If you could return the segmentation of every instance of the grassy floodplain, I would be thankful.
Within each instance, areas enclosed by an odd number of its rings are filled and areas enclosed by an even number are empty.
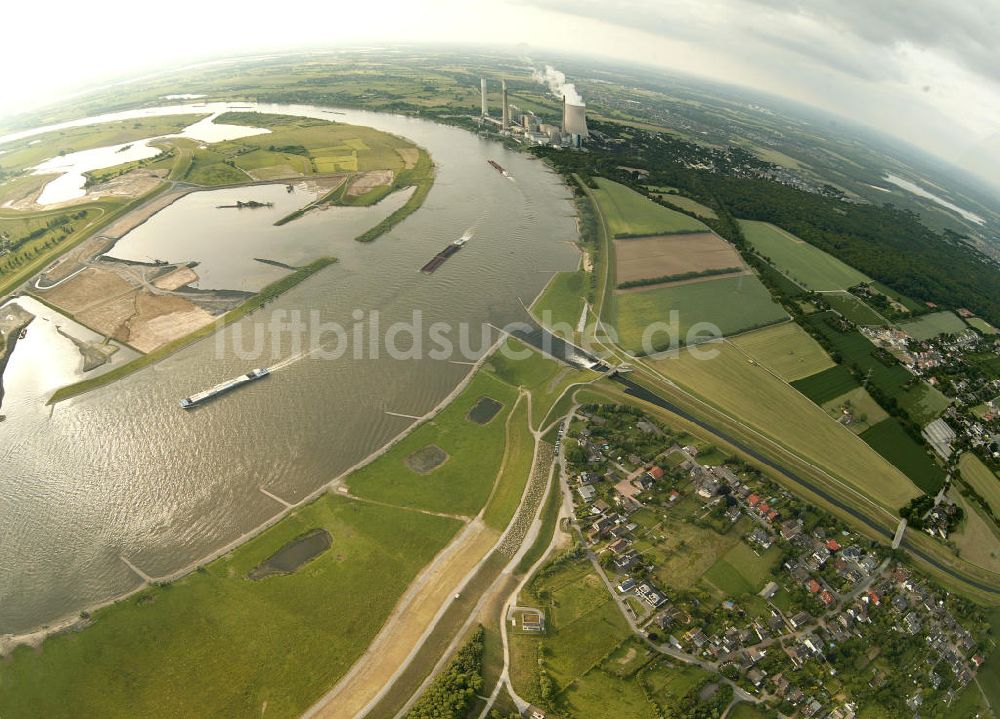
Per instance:
[[[532,306],[532,313],[548,327],[563,337],[570,337],[575,331],[584,308],[587,293],[590,289],[588,273],[582,270],[556,273],[543,292]]]
[[[774,324],[787,318],[785,311],[773,301],[770,294],[756,277],[749,275],[655,288],[639,292],[625,292],[614,297],[615,325],[620,337],[620,345],[636,352],[642,349],[642,336],[648,326],[656,322],[668,322],[671,310],[678,311],[680,339],[684,339],[691,326],[700,322],[708,322],[715,325],[726,335]],[[654,339],[654,349],[659,342],[663,346],[669,341],[662,333]]]
[[[383,507],[327,495],[299,510],[239,549],[170,585],[151,588],[95,613],[93,626],[47,639],[39,652],[23,647],[0,665],[0,712],[3,716],[94,717],[260,716],[279,717],[297,716],[342,675],[366,647],[411,579],[458,532],[460,521],[403,509]],[[252,581],[245,578],[253,568],[291,540],[314,528],[325,528],[333,538],[333,547],[293,574]]]
[[[352,474],[346,482],[353,495],[390,504],[467,516],[475,516],[484,504],[491,491],[504,451],[504,426],[517,398],[516,390],[487,373],[479,372],[467,388],[440,413],[411,433],[382,458]],[[435,445],[447,452],[448,460],[424,475],[407,466],[405,458],[429,445]],[[467,417],[470,410],[484,396],[497,400],[504,406],[486,425],[477,424]]]
[[[916,340],[928,340],[942,334],[957,334],[966,330],[966,324],[954,313],[947,311],[943,311],[925,315],[914,320],[902,323],[898,327]]]
[[[703,223],[682,213],[660,206],[641,194],[625,186],[603,178],[595,178],[599,188],[592,191],[600,205],[612,237],[634,236],[705,231],[709,230]]]
[[[773,371],[785,380],[791,382],[817,373],[836,366],[819,344],[795,322],[788,322],[745,333],[731,339],[732,343],[758,362]]]
[[[919,493],[917,488],[901,473],[845,428],[832,421],[822,409],[765,370],[747,362],[742,352],[724,343],[713,347],[719,354],[713,359],[698,359],[687,349],[674,356],[648,363],[668,378],[762,434],[825,470],[838,479],[893,512]]]
[[[852,286],[871,281],[866,275],[819,249],[773,225],[764,222],[741,220],[740,225],[746,238],[760,254],[766,257],[780,270],[796,282],[810,290],[845,290]]]

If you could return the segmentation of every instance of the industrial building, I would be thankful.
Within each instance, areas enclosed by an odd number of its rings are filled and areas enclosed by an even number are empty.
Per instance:
[[[501,79],[501,111],[499,119],[490,116],[487,99],[487,80],[481,77],[481,87],[482,105],[480,123],[495,126],[500,133],[527,144],[561,147],[581,147],[584,140],[590,137],[586,119],[586,107],[582,104],[569,104],[563,97],[562,120],[561,127],[544,121],[530,111],[523,111],[515,105],[510,104],[507,79]]]

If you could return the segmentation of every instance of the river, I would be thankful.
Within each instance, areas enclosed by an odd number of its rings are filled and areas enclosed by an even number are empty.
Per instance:
[[[447,359],[393,359],[384,352],[357,360],[350,351],[333,360],[317,353],[292,362],[277,362],[300,353],[289,333],[266,334],[263,355],[246,355],[250,337],[284,311],[352,328],[376,309],[383,328],[421,312],[423,323],[471,324],[475,349],[486,347],[478,335],[483,322],[501,325],[525,318],[521,300],[529,304],[554,272],[577,266],[575,212],[568,191],[542,163],[455,128],[413,118],[349,110],[337,115],[316,107],[259,105],[261,111],[318,117],[373,127],[407,137],[429,150],[437,166],[437,180],[422,209],[372,244],[355,243],[356,223],[336,212],[318,213],[285,226],[308,248],[340,259],[238,324],[110,386],[49,408],[43,402],[52,386],[78,375],[78,357],[66,353],[65,339],[32,326],[11,357],[0,442],[0,634],[24,632],[135,588],[141,581],[122,557],[151,576],[164,576],[207,555],[272,517],[283,507],[260,491],[261,487],[291,503],[307,495],[390,440],[413,421],[390,413],[421,416],[446,396],[467,373],[470,366]],[[271,376],[190,413],[177,408],[178,399],[259,365],[282,365]],[[143,224],[143,247],[168,257],[185,232],[182,203]],[[219,111],[222,105],[152,108],[77,121],[73,124],[160,114]],[[417,271],[428,259],[464,233],[472,239],[432,276]],[[190,204],[189,229],[195,232],[199,207],[213,200],[213,192]],[[214,262],[212,247],[200,259],[224,280],[224,263]],[[506,180],[486,163],[492,158],[509,169],[515,181]],[[256,210],[218,210],[251,218]]]

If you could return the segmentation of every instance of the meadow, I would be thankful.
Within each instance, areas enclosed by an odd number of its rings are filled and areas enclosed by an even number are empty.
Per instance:
[[[401,138],[369,128],[316,119],[248,112],[228,112],[219,116],[214,122],[267,128],[271,131],[265,135],[257,135],[194,148],[187,169],[179,179],[195,184],[211,186],[239,183],[257,179],[273,179],[342,172],[358,172],[387,169],[399,174],[411,165],[401,151],[416,149],[411,143]]]
[[[345,482],[354,496],[395,505],[474,517],[483,506],[493,487],[504,450],[504,425],[517,397],[515,389],[485,372],[478,372],[459,396],[435,417],[421,425],[375,461],[350,475]],[[436,445],[448,453],[448,460],[427,474],[418,473],[407,466],[405,458],[429,445]],[[480,425],[467,419],[468,412],[483,395],[503,403],[503,407],[489,423]]]
[[[835,310],[845,317],[848,321],[865,326],[874,326],[889,325],[888,321],[860,299],[847,292],[829,292],[822,295],[823,299]]]
[[[760,555],[745,542],[741,541],[735,544],[716,561],[704,575],[705,579],[730,597],[739,597],[757,594],[771,578],[773,568],[777,565],[781,555],[780,549],[775,545]]]
[[[328,494],[295,512],[240,548],[175,583],[153,587],[94,613],[91,627],[48,638],[39,652],[23,647],[0,665],[0,712],[3,716],[102,717],[255,716],[296,717],[343,675],[379,630],[388,613],[414,576],[459,531],[459,521],[404,509],[376,506]],[[333,547],[293,573],[250,582],[246,577],[252,569],[290,541],[315,528],[325,528],[333,538]]]
[[[853,416],[853,422],[848,427],[857,434],[861,433],[889,417],[888,413],[873,399],[863,387],[858,386],[844,394],[822,404],[823,409],[834,419],[840,420],[843,415],[843,411],[846,407]]]
[[[907,433],[896,419],[890,417],[876,424],[859,436],[872,448],[907,475],[916,485],[929,495],[935,495],[945,483],[945,473],[941,468],[928,454],[927,450]]]
[[[845,290],[852,286],[871,281],[866,275],[819,249],[771,224],[757,221],[740,220],[740,225],[746,238],[758,252],[794,281],[808,289],[816,291],[835,290]]]
[[[967,324],[983,333],[987,335],[994,335],[1000,333],[998,330],[989,323],[978,317],[971,317],[966,319]]]
[[[967,500],[957,491],[949,491],[949,497],[964,510],[964,518],[957,530],[949,533],[949,538],[958,550],[959,557],[969,562],[992,572],[1000,572],[1000,539],[997,528],[990,519],[984,516],[976,503]]]
[[[691,325],[702,322],[713,323],[725,335],[765,326],[788,318],[783,309],[773,301],[770,294],[757,278],[749,275],[687,284],[660,287],[642,291],[622,293],[614,297],[615,323],[622,347],[638,352],[643,349],[643,334],[649,325],[657,322],[668,323],[671,311],[677,310],[679,339],[684,342]],[[653,350],[667,347],[670,340],[666,334],[660,332],[651,336]]]
[[[568,338],[572,336],[575,331],[582,313],[586,297],[590,289],[590,274],[582,270],[556,273],[532,306],[532,314],[547,327],[559,335]]]
[[[820,345],[795,322],[786,322],[732,337],[731,342],[759,363],[773,371],[785,380],[791,382],[823,371],[836,366]]]
[[[712,209],[694,200],[684,196],[676,194],[657,192],[657,188],[650,187],[651,194],[660,200],[687,212],[695,214],[702,218],[711,219],[718,219],[717,213]]]
[[[962,479],[974,489],[979,495],[983,497],[996,516],[1000,518],[1000,479],[977,457],[968,451],[960,456],[959,465]]]
[[[742,352],[724,343],[713,347],[720,351],[714,359],[698,359],[688,351],[681,351],[678,355],[647,363],[679,385],[801,457],[817,465],[853,488],[894,512],[918,493],[917,489],[903,474],[868,447],[854,434],[831,419],[821,408],[769,372],[746,361]]]
[[[942,334],[957,334],[966,330],[966,324],[954,313],[947,311],[928,314],[907,322],[900,323],[899,328],[913,338],[919,340],[928,340]]]
[[[599,188],[592,191],[600,206],[612,238],[687,232],[708,232],[708,227],[698,220],[684,214],[659,205],[643,195],[625,186],[603,178],[595,178]]]
[[[504,529],[513,517],[520,502],[531,471],[534,446],[534,440],[530,430],[527,397],[521,397],[507,420],[505,449],[493,493],[483,512],[483,521],[488,527],[500,531]]]

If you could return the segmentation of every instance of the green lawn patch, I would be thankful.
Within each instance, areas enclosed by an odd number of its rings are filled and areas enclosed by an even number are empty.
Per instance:
[[[544,325],[562,337],[570,337],[576,331],[590,287],[590,274],[582,270],[556,273],[532,307],[532,314]]]
[[[497,475],[504,449],[504,423],[516,399],[516,391],[485,372],[478,372],[461,394],[434,418],[424,423],[377,460],[351,475],[347,481],[352,493],[358,496],[391,504],[470,516],[477,514],[489,495]],[[449,460],[427,475],[414,472],[406,463],[406,458],[429,445],[436,445],[448,454]],[[485,395],[501,401],[504,407],[489,424],[480,425],[467,419],[468,412]]]
[[[818,343],[795,322],[786,322],[739,335],[730,341],[755,360],[776,373],[788,382],[811,376],[835,366],[832,360]]]
[[[927,340],[942,334],[955,334],[963,332],[966,328],[965,323],[956,315],[949,311],[943,311],[922,316],[914,320],[902,323],[898,327],[916,340]]]
[[[928,495],[935,495],[944,484],[945,476],[944,472],[928,454],[924,447],[906,433],[901,424],[896,419],[889,417],[861,434],[861,438],[887,460],[897,467]]]
[[[813,291],[832,290],[846,290],[850,287],[871,281],[866,275],[816,247],[771,224],[757,221],[740,220],[740,225],[746,238],[762,256],[766,258],[777,268],[797,283]]]
[[[603,178],[595,178],[599,188],[593,191],[613,237],[622,237],[704,231],[709,230],[705,224],[685,214],[663,207],[641,194],[625,186]]]
[[[508,439],[501,469],[494,492],[484,511],[483,520],[487,526],[501,531],[508,525],[520,502],[531,471],[534,446],[534,438],[530,431],[528,420],[528,403],[526,398],[521,398],[507,422],[507,433]]]
[[[678,314],[677,329],[681,343],[686,342],[689,329],[697,323],[712,323],[725,335],[774,324],[787,318],[785,311],[775,303],[766,288],[754,276],[740,276],[690,284],[657,288],[638,292],[625,292],[614,297],[616,327],[623,347],[638,352],[643,350],[643,335],[653,323],[670,323],[670,311],[676,310]],[[665,331],[648,334],[654,351],[668,348],[670,339]]]
[[[994,335],[1000,333],[1000,331],[988,322],[978,317],[970,317],[965,320],[968,325],[987,335]]]
[[[859,325],[870,326],[877,326],[889,324],[884,318],[860,299],[847,292],[831,292],[822,295],[823,299],[835,310],[841,314],[849,321]]]

